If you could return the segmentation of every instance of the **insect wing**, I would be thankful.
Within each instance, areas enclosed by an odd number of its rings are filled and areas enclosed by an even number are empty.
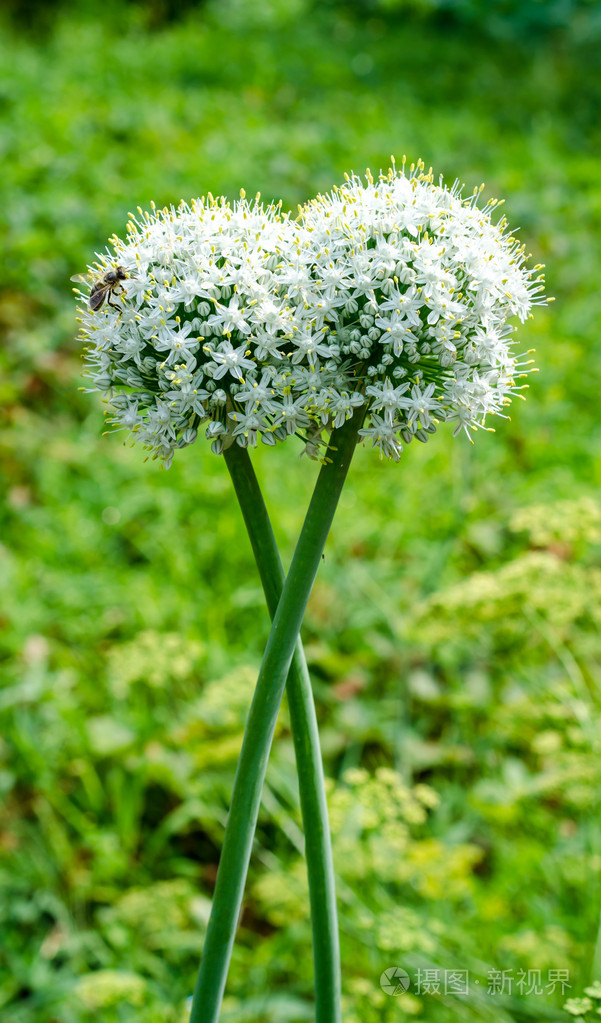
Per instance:
[[[77,283],[84,283],[88,284],[93,281],[96,277],[92,273],[86,272],[87,273],[82,273],[71,276],[70,280]]]
[[[100,283],[95,285],[90,294],[88,301],[89,308],[94,311],[100,309],[104,302],[107,295],[111,289],[111,286]]]

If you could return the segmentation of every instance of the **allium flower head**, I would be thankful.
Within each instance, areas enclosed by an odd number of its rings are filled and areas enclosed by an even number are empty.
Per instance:
[[[407,174],[392,169],[377,181],[348,178],[345,185],[308,203],[293,222],[278,207],[208,198],[131,218],[127,239],[112,238],[113,252],[99,257],[98,274],[119,264],[128,274],[121,297],[95,311],[85,306],[82,317],[89,375],[111,403],[113,421],[169,464],[174,449],[193,442],[202,423],[216,454],[232,443],[255,445],[259,437],[270,445],[295,433],[305,441],[307,453],[319,457],[324,436],[362,407],[365,419],[361,435],[395,460],[411,438],[427,439],[441,421],[454,421],[457,431],[483,425],[487,412],[501,413],[522,367],[512,352],[513,315],[525,320],[533,304],[543,302],[541,277],[526,269],[523,248],[510,236],[504,220],[492,224],[493,201],[480,210],[476,193],[465,200],[458,186],[435,185],[420,163]]]
[[[259,432],[274,437],[272,420],[281,403],[283,387],[274,380],[289,365],[279,348],[293,327],[293,312],[286,299],[280,297],[275,271],[281,258],[286,220],[280,216],[279,207],[250,204],[243,198],[232,207],[224,200],[210,197],[192,203],[131,217],[127,239],[112,238],[113,252],[99,258],[99,273],[117,262],[131,275],[124,283],[126,293],[118,309],[105,305],[98,311],[83,309],[83,333],[87,343],[88,368],[97,388],[109,396],[114,421],[169,463],[174,450],[195,440],[199,424],[209,422],[207,431],[216,452],[222,450],[225,439],[242,437],[245,443],[254,443]],[[269,421],[265,418],[271,401],[273,407]],[[255,387],[262,400],[255,399]]]
[[[303,233],[298,242],[325,307],[331,338],[340,350],[339,360],[352,360],[353,387],[365,401],[366,421],[361,433],[389,457],[399,458],[402,440],[426,439],[441,421],[455,422],[455,434],[482,426],[488,413],[501,414],[525,367],[513,353],[511,316],[526,320],[533,304],[544,304],[542,266],[526,269],[524,249],[510,234],[504,218],[493,224],[491,216],[498,203],[494,200],[481,209],[477,204],[479,189],[466,199],[457,181],[451,188],[436,183],[420,161],[406,173],[393,167],[375,181],[368,172],[366,183],[354,175],[341,187],[308,203],[301,215]]]

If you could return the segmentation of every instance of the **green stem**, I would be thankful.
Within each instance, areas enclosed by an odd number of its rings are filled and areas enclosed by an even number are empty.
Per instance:
[[[302,643],[298,637],[286,684],[299,781],[300,800],[304,829],[313,941],[316,1023],[341,1023],[340,957],[334,873],[325,787],[317,721],[311,685]],[[270,616],[274,617],[285,580],[284,572],[266,506],[247,449],[235,445],[226,450],[224,456],[240,505],[261,579]]]
[[[357,414],[332,434],[325,465],[321,469],[271,628],[247,722],[236,774],[208,928],[189,1023],[217,1023],[241,906],[267,762],[286,679],[309,596],[356,443],[360,420]]]

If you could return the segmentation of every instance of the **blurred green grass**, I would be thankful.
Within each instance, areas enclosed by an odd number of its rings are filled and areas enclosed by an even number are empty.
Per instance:
[[[539,368],[524,402],[472,447],[445,434],[406,452],[397,467],[359,449],[309,608],[305,636],[318,699],[332,800],[343,931],[345,1021],[562,1019],[560,993],[528,996],[514,985],[520,971],[568,968],[574,990],[600,971],[599,690],[599,500],[600,259],[598,3],[496,6],[405,3],[237,3],[226,0],[167,18],[165,5],[109,7],[101,21],[92,9],[57,8],[24,26],[4,21],[1,40],[0,472],[3,483],[0,546],[0,789],[0,1015],[10,1023],[85,1023],[100,1011],[104,1020],[181,1020],[199,954],[240,736],[268,625],[252,560],[223,464],[200,443],[180,453],[168,474],[102,431],[101,403],[83,393],[69,279],[124,226],[128,208],[213,193],[261,192],[291,208],[350,169],[379,168],[402,153],[507,200],[505,211],[536,259],[548,264],[549,292],[558,300],[522,330],[524,349],[534,347]],[[224,1019],[279,1021],[310,1019],[311,968],[293,759],[284,711],[267,787],[246,908]],[[255,455],[284,555],[289,558],[316,470],[285,447]],[[468,970],[482,985],[466,1000],[414,994],[391,1000],[379,990],[379,973],[394,965]],[[485,997],[487,970],[513,969],[513,994]],[[425,782],[439,795],[422,804],[411,788]]]

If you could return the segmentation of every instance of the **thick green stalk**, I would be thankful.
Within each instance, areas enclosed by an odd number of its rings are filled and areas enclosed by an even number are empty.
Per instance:
[[[297,763],[301,809],[303,818],[313,940],[316,1023],[341,1023],[340,957],[334,872],[319,734],[311,685],[302,643],[298,637],[286,684],[292,731]],[[240,505],[261,579],[270,616],[274,617],[285,580],[284,572],[266,507],[247,449],[234,444],[224,455]]]
[[[321,469],[271,628],[247,722],[236,774],[208,928],[189,1023],[217,1023],[241,906],[267,762],[285,683],[308,599],[356,443],[360,420],[358,414],[333,433],[324,465]]]

